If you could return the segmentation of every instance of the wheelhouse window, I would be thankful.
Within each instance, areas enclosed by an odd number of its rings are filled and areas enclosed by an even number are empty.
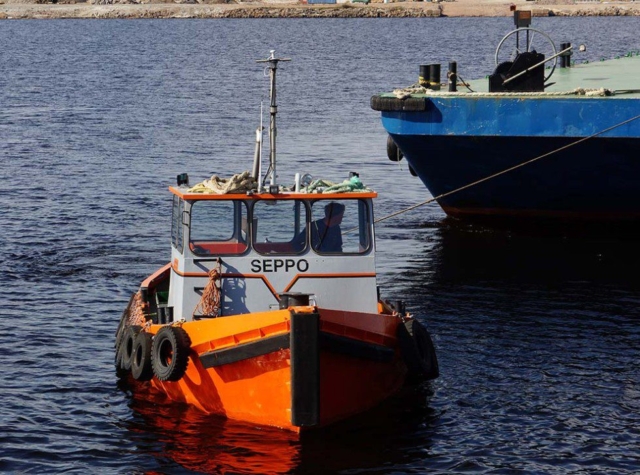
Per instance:
[[[307,241],[306,228],[305,224],[307,219],[307,208],[304,202],[300,201],[286,200],[279,201],[265,200],[256,202],[253,207],[254,241],[254,247],[256,251],[265,254],[295,254],[304,251]]]
[[[182,219],[184,208],[184,201],[180,198],[174,195],[173,199],[172,216],[172,223],[171,230],[172,244],[178,251],[183,252],[183,247],[184,229]]]
[[[310,232],[311,244],[313,250],[320,254],[358,254],[367,252],[370,248],[372,240],[371,235],[371,226],[367,204],[365,200],[318,200],[312,204]]]
[[[247,218],[247,207],[243,201],[233,200],[202,200],[193,202],[191,209],[190,234],[189,247],[194,254],[199,256],[240,254],[245,252],[247,248],[247,235],[248,231]]]

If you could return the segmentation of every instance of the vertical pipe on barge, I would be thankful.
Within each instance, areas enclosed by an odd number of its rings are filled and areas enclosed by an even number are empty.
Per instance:
[[[456,92],[457,90],[457,62],[453,61],[449,63],[448,79],[449,89],[447,89],[451,92]]]
[[[420,65],[419,68],[419,79],[418,81],[420,86],[427,87],[429,87],[429,71],[430,65]]]
[[[560,55],[560,66],[561,68],[565,68],[570,67],[570,63],[571,51],[566,51]],[[563,42],[565,43],[561,43],[560,48],[561,51],[564,51],[571,47],[571,43],[567,42]]]
[[[432,64],[429,68],[429,87],[433,90],[440,90],[441,67],[440,64]]]

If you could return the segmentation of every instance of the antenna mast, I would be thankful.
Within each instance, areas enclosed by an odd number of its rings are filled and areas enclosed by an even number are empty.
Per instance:
[[[276,100],[276,73],[278,62],[283,61],[290,61],[290,58],[275,58],[275,50],[270,50],[270,57],[265,60],[257,60],[257,62],[264,63],[269,63],[268,67],[270,71],[270,124],[269,128],[270,148],[270,160],[269,171],[271,175],[270,185],[272,186],[276,185],[276,137],[277,133],[276,122],[277,107]],[[268,174],[264,176],[266,180]]]

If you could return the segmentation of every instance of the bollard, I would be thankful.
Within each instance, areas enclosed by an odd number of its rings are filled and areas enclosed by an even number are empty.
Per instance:
[[[452,92],[456,92],[457,90],[457,63],[454,61],[450,62],[449,61],[448,81],[449,87],[449,91]]]

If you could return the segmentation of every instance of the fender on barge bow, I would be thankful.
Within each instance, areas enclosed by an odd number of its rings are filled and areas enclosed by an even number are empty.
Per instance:
[[[170,261],[145,280],[123,314],[116,336],[116,367],[121,377],[129,379],[135,392],[160,391],[172,401],[188,403],[210,414],[297,431],[325,426],[371,408],[397,392],[408,381],[425,381],[438,377],[438,365],[431,337],[422,324],[404,311],[404,304],[380,300],[376,281],[373,206],[377,194],[364,186],[356,174],[339,184],[297,176],[292,190],[275,183],[275,70],[279,60],[272,55],[268,60],[272,81],[270,174],[260,177],[260,155],[258,147],[253,175],[246,172],[227,180],[216,177],[189,187],[187,174],[178,175],[178,185],[169,188],[173,196]]]
[[[411,172],[418,176],[447,214],[458,218],[478,220],[532,218],[585,221],[640,222],[640,164],[636,156],[640,141],[640,72],[640,57],[636,54],[609,61],[577,65],[570,63],[575,52],[570,43],[562,43],[558,49],[546,34],[530,27],[530,12],[514,11],[516,29],[503,38],[496,51],[494,72],[486,79],[466,83],[459,78],[459,64],[450,63],[446,81],[441,84],[440,65],[420,66],[419,83],[412,87],[371,97],[371,108],[381,112],[382,123],[389,135],[388,154],[391,160],[406,159]]]

